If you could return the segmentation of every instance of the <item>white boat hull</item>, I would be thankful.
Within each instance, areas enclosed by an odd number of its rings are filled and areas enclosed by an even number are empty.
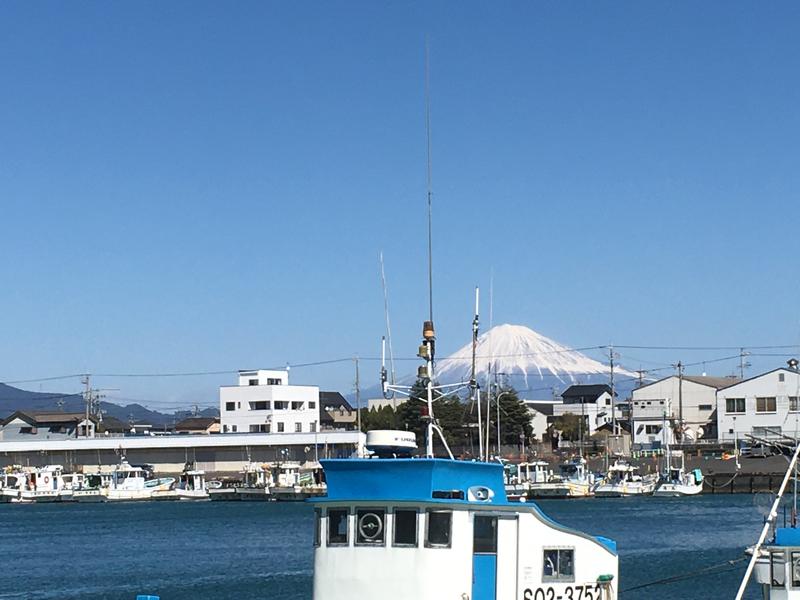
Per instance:
[[[104,490],[78,490],[73,492],[73,500],[82,503],[99,503],[108,501]]]
[[[561,483],[531,484],[528,497],[532,498],[573,498],[588,497],[593,495],[591,487],[588,483],[562,482]]]
[[[655,485],[646,483],[634,482],[627,482],[620,484],[601,484],[595,488],[594,493],[596,497],[624,497],[650,495],[653,493]]]
[[[682,484],[667,482],[659,485],[653,495],[659,497],[675,497],[692,496],[700,494],[703,488],[702,484],[696,485]]]
[[[32,490],[21,491],[20,500],[24,502],[45,503],[56,502],[60,500],[59,493],[57,490],[42,490],[40,491]]]

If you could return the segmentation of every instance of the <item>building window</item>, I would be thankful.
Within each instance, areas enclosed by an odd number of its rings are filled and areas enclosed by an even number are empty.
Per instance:
[[[310,410],[311,409],[315,409],[316,407],[316,402],[312,401],[310,401],[308,406]]]
[[[279,433],[283,433],[285,429],[284,423],[282,422],[278,422],[277,425],[277,432]]]
[[[275,400],[274,405],[275,410],[284,410],[288,409],[289,405],[289,401],[276,401]]]
[[[226,406],[226,411],[231,411],[235,410],[235,402],[226,402],[225,408]]]
[[[256,401],[254,402],[250,402],[249,405],[250,410],[270,410],[271,406],[271,402],[267,401]]]
[[[302,410],[304,407],[304,402],[300,401],[292,401],[291,406],[292,410]]]
[[[385,509],[357,509],[356,514],[356,545],[384,545],[385,539]]]
[[[771,574],[770,577],[772,586],[785,587],[785,551],[771,552],[770,569]]]
[[[709,411],[713,410],[713,406],[709,404],[702,404],[698,406],[698,409],[701,411]]]
[[[223,433],[227,433],[228,431],[228,425],[223,425],[223,429],[222,427]]]
[[[772,413],[776,412],[776,397],[756,397],[756,413]]]
[[[473,544],[473,553],[493,554],[497,554],[497,517],[483,516],[476,515],[474,519]]]
[[[785,374],[783,373],[779,373],[778,377],[778,381],[780,382],[784,382],[785,380]]]
[[[314,547],[319,547],[321,544],[321,536],[322,522],[321,509],[314,509],[315,517]]]
[[[327,530],[327,546],[344,546],[348,545],[348,535],[349,531],[348,522],[348,509],[328,509],[327,514],[328,527]]]
[[[726,398],[726,414],[743,414],[746,412],[745,407],[745,398]]]
[[[252,424],[248,427],[251,433],[270,433],[270,424]]]
[[[543,552],[543,581],[574,581],[574,549],[545,549]]]
[[[393,515],[393,546],[406,547],[416,547],[418,544],[417,510],[401,509],[395,509]]]
[[[257,379],[249,379],[248,384],[250,386],[258,386],[259,384],[259,380]]]
[[[295,432],[298,433],[302,432],[302,423],[300,422],[295,422]]]
[[[267,381],[267,385],[281,385],[282,383],[281,379],[277,378],[268,378]]]
[[[232,432],[237,432],[238,428],[237,425],[232,425],[231,428]]]
[[[310,432],[316,432],[317,428],[317,423],[315,422],[311,422],[310,425]]]
[[[21,427],[19,431],[22,434],[33,434],[33,427]]]
[[[782,426],[770,426],[768,427],[752,427],[751,431],[751,435],[759,438],[780,437],[782,434]]]
[[[657,434],[661,432],[662,426],[658,425],[646,425],[645,428],[645,433],[648,434]]]
[[[451,543],[451,533],[452,515],[451,511],[444,511],[429,509],[427,512],[426,547],[449,548]]]
[[[791,396],[788,398],[789,402],[789,411],[792,412],[796,412],[800,411],[800,403],[798,402],[799,398],[796,396]]]

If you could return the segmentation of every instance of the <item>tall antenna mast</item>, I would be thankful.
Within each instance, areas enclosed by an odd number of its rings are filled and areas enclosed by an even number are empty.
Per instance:
[[[482,414],[480,398],[476,377],[476,356],[479,328],[479,287],[475,287],[475,313],[473,325],[472,362],[470,384],[472,391],[473,401],[477,401],[478,434],[479,450],[479,460],[482,461],[484,456],[483,451]]]
[[[426,121],[427,161],[427,194],[428,216],[428,269],[429,291],[429,320],[433,323],[433,288],[432,265],[432,188],[431,143],[430,98],[430,71],[429,48],[429,40],[426,35],[425,48],[425,87]]]
[[[384,304],[385,320],[388,345],[390,368],[391,371],[390,384],[394,386],[396,377],[394,357],[393,356],[393,352],[391,330],[389,313],[388,298],[388,294],[384,266],[383,252],[381,251],[379,256],[380,264],[381,277],[384,299]],[[391,395],[392,405],[396,410],[395,393],[392,391]]]

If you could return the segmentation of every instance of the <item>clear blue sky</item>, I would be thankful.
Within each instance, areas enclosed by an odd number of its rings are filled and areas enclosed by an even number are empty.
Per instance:
[[[436,318],[442,354],[468,341],[473,285],[487,287],[494,269],[494,321],[525,324],[570,346],[617,344],[712,346],[796,343],[800,342],[798,251],[800,176],[800,7],[797,3],[653,2],[259,2],[192,2],[5,2],[0,5],[0,282],[0,381],[84,372],[117,373],[229,370],[377,354],[384,327],[377,252],[384,250],[397,354],[413,355],[425,313],[425,219],[424,38],[430,35],[431,59]],[[139,379],[97,378],[98,386],[118,387],[117,397],[150,400],[153,407],[216,403],[216,386],[234,379],[219,377]],[[293,380],[350,392],[353,366],[345,363],[293,372]],[[725,356],[728,352],[630,351],[621,356],[628,367]],[[20,387],[72,391],[80,387],[76,379]],[[364,383],[376,383],[377,364],[362,364]],[[760,369],[785,359],[753,358]],[[720,363],[708,372],[729,373],[734,363]]]

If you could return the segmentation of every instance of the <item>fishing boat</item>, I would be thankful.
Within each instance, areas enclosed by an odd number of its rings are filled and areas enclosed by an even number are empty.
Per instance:
[[[130,465],[124,455],[118,464],[110,475],[107,485],[85,490],[76,490],[73,494],[73,499],[79,502],[130,501],[152,500],[154,493],[170,490],[175,482],[175,478],[170,477],[164,478],[152,478],[150,470],[142,466]]]
[[[700,494],[703,488],[703,475],[701,469],[696,469],[686,472],[685,467],[684,456],[682,451],[671,451],[668,446],[665,455],[665,469],[657,486],[653,494],[654,496],[663,497],[675,497],[692,496]],[[677,455],[680,459],[680,465],[676,467],[672,465],[672,457]]]
[[[266,501],[271,500],[270,489],[274,482],[271,469],[269,465],[265,463],[259,463],[248,461],[244,466],[241,472],[242,480],[242,485],[235,488],[236,498],[243,501]],[[219,496],[216,492],[214,497]]]
[[[530,498],[580,498],[594,496],[594,475],[587,472],[587,463],[584,458],[579,457],[559,465],[559,474],[552,476],[549,482],[538,484],[531,484],[530,489]]]
[[[196,469],[194,463],[187,462],[176,484],[171,489],[158,489],[152,493],[152,500],[206,501],[210,500],[210,495],[206,485],[205,476],[205,472],[201,470]]]
[[[516,598],[523,600],[572,599],[613,600],[617,598],[618,560],[615,541],[593,536],[554,523],[533,503],[509,502],[505,489],[502,463],[454,460],[433,412],[433,324],[427,321],[424,328],[425,383],[428,391],[425,458],[409,458],[417,443],[405,441],[409,432],[398,432],[399,443],[386,442],[393,432],[380,431],[367,433],[367,447],[377,458],[322,460],[327,480],[327,497],[312,500],[315,510],[314,600],[371,600],[388,596],[395,600],[439,600],[443,598],[485,600]],[[447,458],[435,458],[433,442],[438,433]]]
[[[621,497],[647,495],[653,494],[658,479],[653,475],[640,476],[637,468],[618,458],[609,469],[605,477],[594,487],[594,494],[598,497]]]
[[[60,501],[60,492],[64,489],[63,468],[61,465],[48,465],[36,469],[29,473],[28,484],[24,489],[20,490],[19,499],[22,502],[47,503]]]
[[[4,470],[0,475],[0,503],[21,502],[21,491],[29,486],[29,475],[18,466],[11,466]]]
[[[508,477],[508,481],[505,487],[507,497],[512,501],[525,501],[532,496],[532,488],[537,485],[546,484],[551,480],[553,474],[549,464],[545,461],[534,461],[530,462],[523,462],[514,466],[510,465],[506,465],[506,469],[512,468],[516,471]]]
[[[742,600],[753,575],[761,588],[761,595],[764,600],[800,600],[800,530],[797,519],[798,491],[797,481],[798,477],[797,465],[800,454],[800,440],[795,439],[793,453],[776,496],[768,513],[756,543],[744,551],[749,557],[748,565],[734,600]],[[791,479],[795,481],[790,521],[787,522],[785,510],[783,527],[776,527],[781,501]],[[770,532],[774,532],[768,542]]]
[[[72,495],[72,500],[78,502],[94,503],[107,501],[107,495],[106,491],[111,484],[111,473],[102,473],[98,471],[97,473],[85,474],[78,488],[73,490]]]

